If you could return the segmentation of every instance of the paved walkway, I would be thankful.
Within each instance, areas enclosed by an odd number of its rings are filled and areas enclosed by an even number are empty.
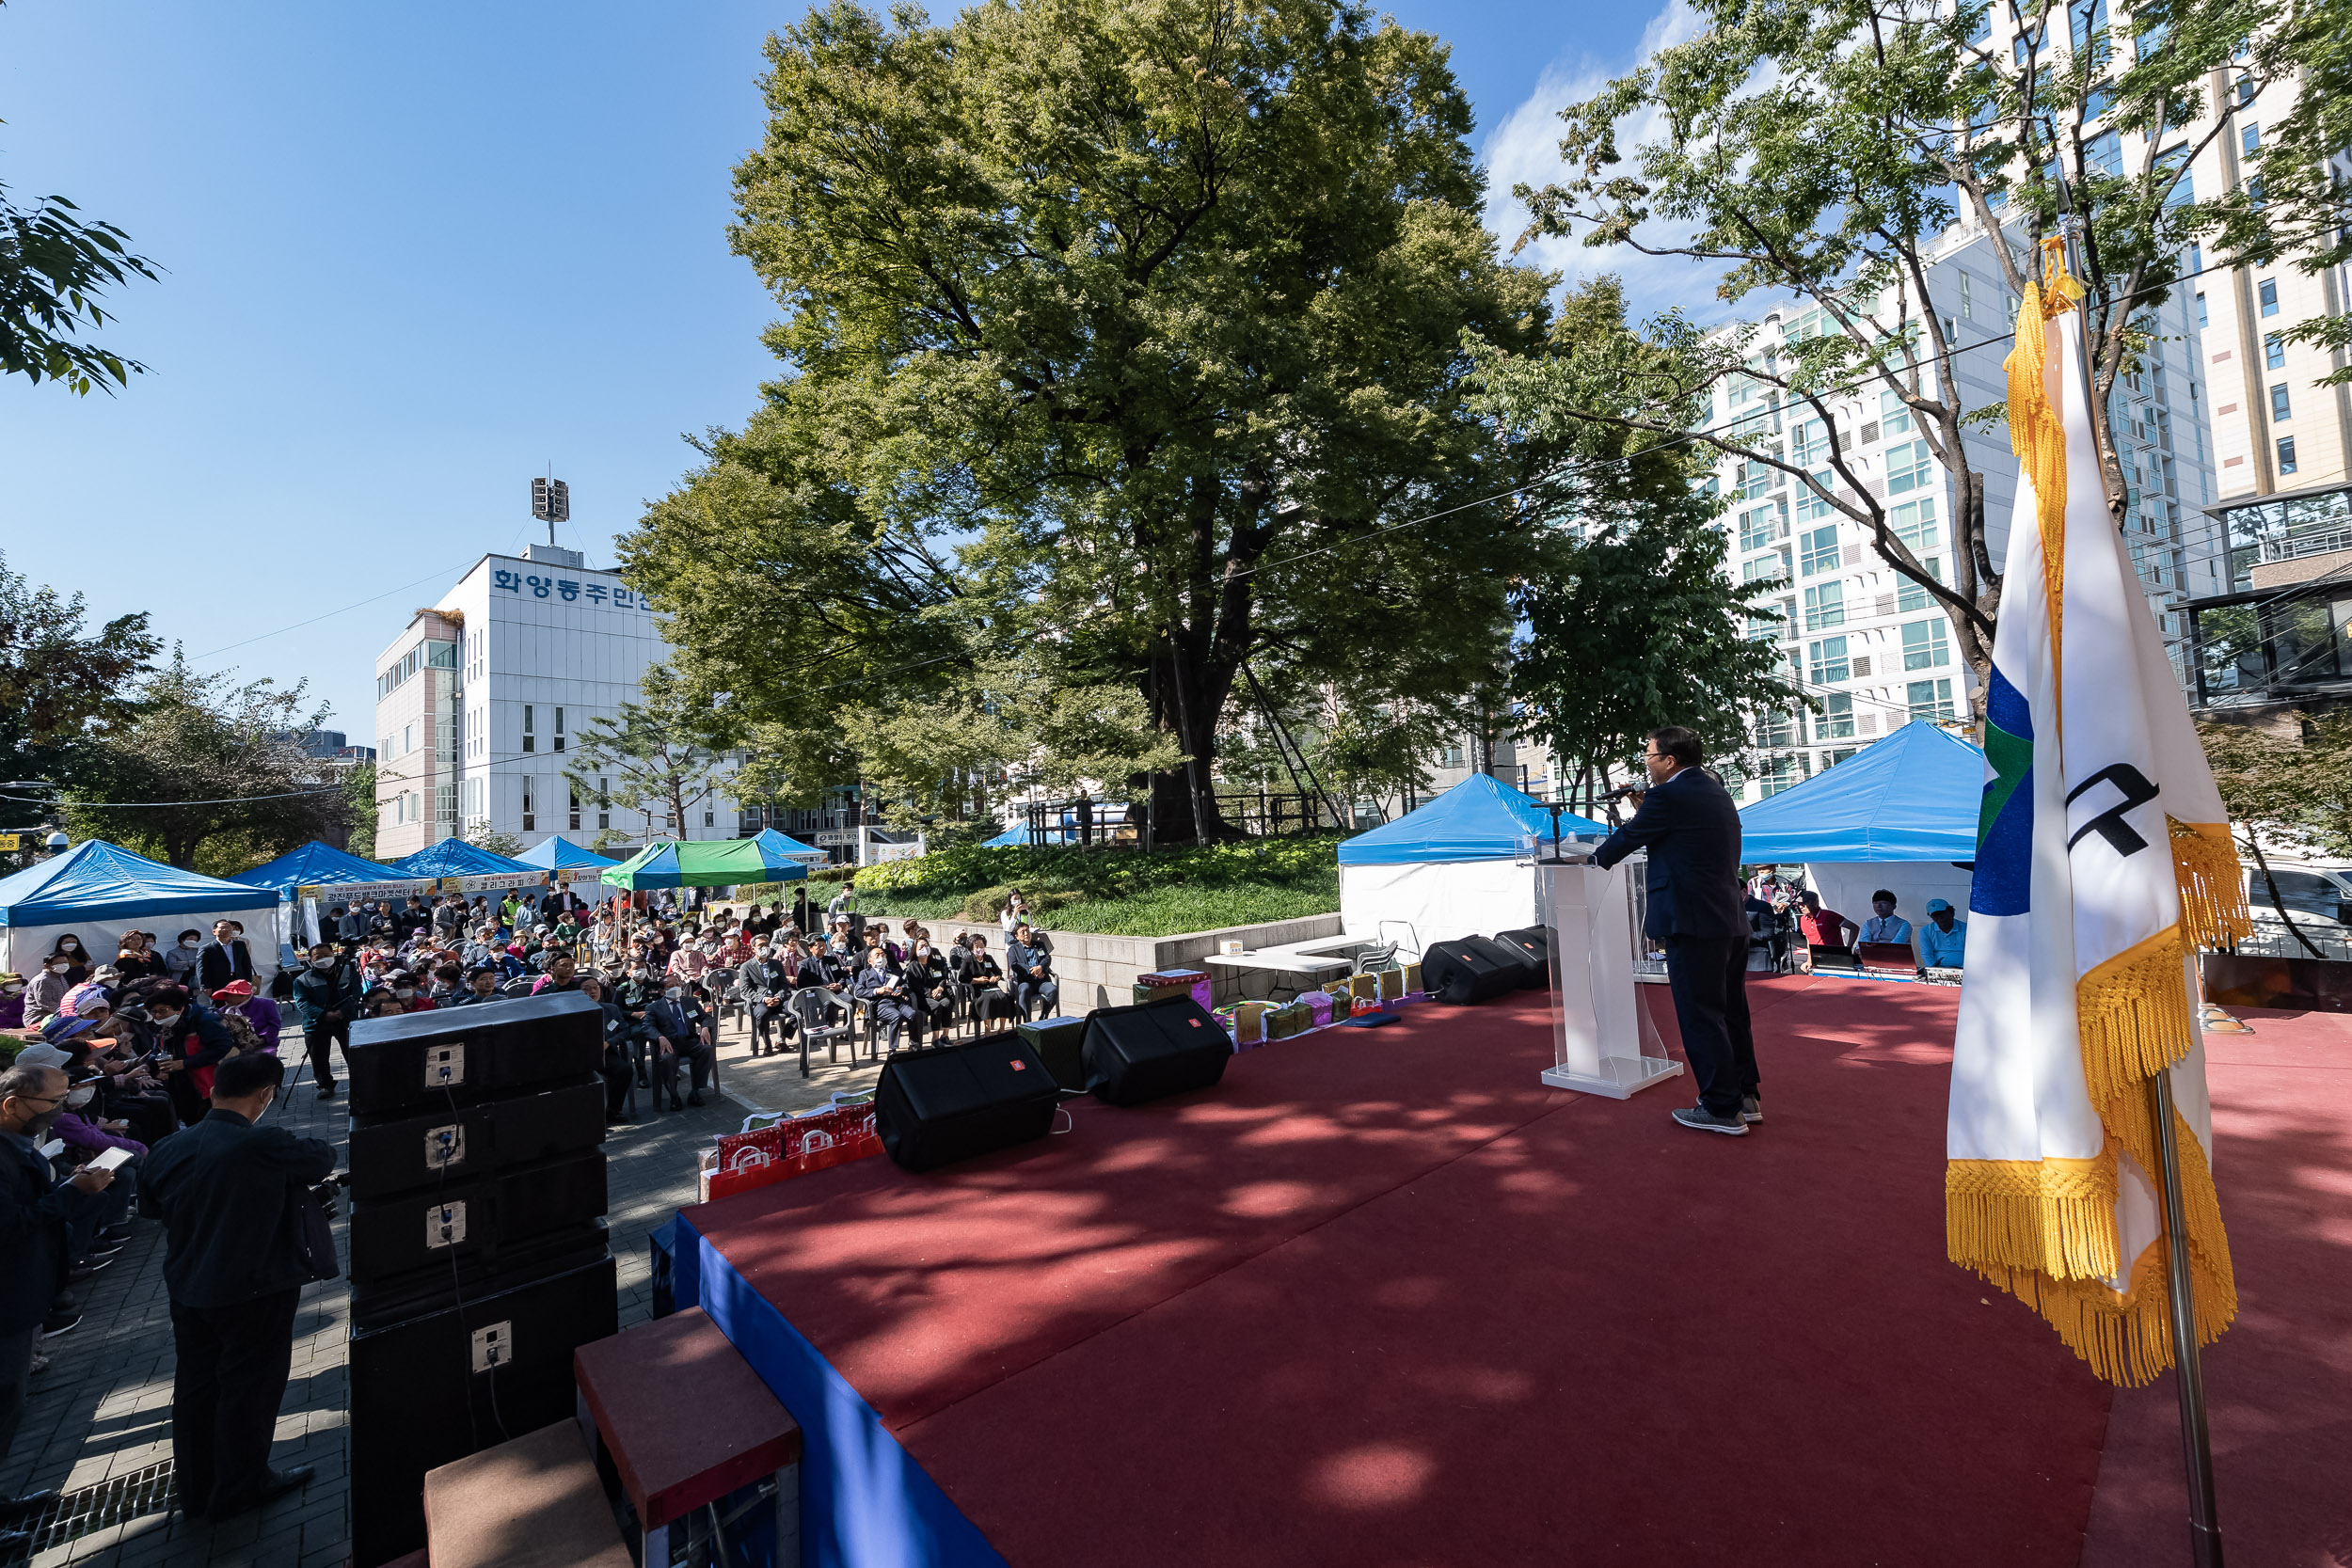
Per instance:
[[[99,1568],[342,1568],[350,1555],[345,1466],[347,1290],[341,1279],[307,1288],[296,1318],[294,1363],[271,1463],[316,1465],[320,1475],[309,1487],[257,1513],[214,1527],[166,1514],[170,1456],[168,1416],[174,1363],[159,1227],[148,1225],[89,1282],[83,1322],[42,1345],[51,1366],[36,1377],[22,1431],[0,1470],[0,1492],[59,1487],[89,1528],[34,1555],[29,1568],[87,1564]],[[787,1111],[820,1102],[835,1089],[870,1085],[874,1068],[818,1067],[811,1080],[799,1078],[797,1058],[751,1060],[739,1031],[728,1030],[721,1042],[723,1097],[680,1114],[652,1113],[642,1091],[638,1122],[612,1129],[606,1144],[612,1246],[617,1259],[622,1327],[650,1317],[648,1233],[694,1197],[695,1155],[714,1135],[739,1127],[746,1105]],[[320,1101],[299,1066],[299,1076],[269,1114],[298,1133],[347,1143],[345,1101]],[[289,1034],[289,1060],[299,1061],[299,1043]]]

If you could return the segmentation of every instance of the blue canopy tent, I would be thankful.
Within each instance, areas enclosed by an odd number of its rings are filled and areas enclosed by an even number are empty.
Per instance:
[[[830,863],[831,857],[825,850],[802,842],[770,827],[755,835],[753,841],[764,855],[771,859],[797,861],[804,864],[820,866]]]
[[[538,888],[549,880],[548,869],[490,851],[453,837],[436,842],[391,863],[395,869],[406,876],[434,879],[444,883],[444,890],[471,893],[516,888]],[[453,879],[457,882],[453,890],[445,885]]]
[[[125,926],[157,930],[161,943],[168,947],[182,924],[202,929],[223,916],[245,924],[255,965],[264,980],[277,972],[278,893],[173,867],[101,840],[86,840],[49,859],[0,879],[0,938],[5,938],[5,969],[31,974],[62,934],[72,932],[88,954],[109,958]]]
[[[1007,830],[990,840],[984,841],[981,847],[1027,847],[1030,843],[1030,832],[1025,826],[1018,826]]]
[[[282,898],[292,899],[299,887],[336,884],[373,884],[404,894],[414,889],[423,879],[389,866],[372,862],[315,840],[252,869],[238,874],[230,879],[251,887],[277,889]]]
[[[1985,759],[1979,748],[1927,721],[1913,721],[1803,784],[1742,809],[1742,862],[1751,864],[1803,863],[1824,905],[1858,923],[1869,915],[1870,894],[1881,889],[1896,894],[1899,913],[1915,927],[1925,920],[1927,899],[1942,896],[1962,912],[1967,908],[1985,778]]]
[[[1399,936],[1398,926],[1410,931],[1409,946],[1422,950],[1433,942],[1529,926],[1538,922],[1534,865],[1520,859],[1523,841],[1551,839],[1552,814],[1528,795],[1487,775],[1475,774],[1395,821],[1345,840],[1339,847],[1343,927],[1350,937]],[[1561,837],[1607,832],[1605,826],[1565,810],[1558,820]]]

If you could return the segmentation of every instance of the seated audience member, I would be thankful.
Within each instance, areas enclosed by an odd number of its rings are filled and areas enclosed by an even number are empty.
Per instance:
[[[579,978],[576,959],[567,953],[559,953],[552,960],[547,973],[537,977],[532,986],[531,994],[536,995],[546,991],[563,991],[577,989]]]
[[[599,1070],[605,1085],[606,1103],[605,1118],[609,1124],[621,1121],[633,1072],[630,1057],[628,1022],[617,1006],[604,999],[604,984],[600,977],[591,974],[581,977],[577,987],[581,994],[598,1004],[602,1015],[603,1049]]]
[[[682,1060],[692,1064],[691,1083],[697,1106],[701,1103],[700,1089],[707,1070],[707,1058],[703,1053],[701,1041],[684,1005],[685,987],[671,977],[670,983],[648,998],[638,1027],[646,1048],[646,1068],[656,1110],[660,1110],[665,1093],[671,1112],[686,1109],[677,1093],[678,1066]]]
[[[76,985],[70,977],[71,963],[60,956],[53,953],[44,960],[42,968],[25,989],[24,1013],[26,1023],[38,1023],[59,1013],[64,998]]]
[[[1914,930],[1909,922],[1900,918],[1896,912],[1898,900],[1891,891],[1881,889],[1872,894],[1873,915],[1862,924],[1857,941],[1867,942],[1909,943]]]
[[[919,1044],[919,1015],[898,975],[892,972],[887,952],[877,942],[866,949],[866,965],[859,973],[851,994],[858,1000],[871,1005],[873,1026],[886,1031],[887,1048],[896,1051],[900,1032],[914,1025],[916,1040]]]
[[[973,1017],[984,1024],[993,1018],[1011,1019],[1019,1015],[1019,1006],[1005,988],[1002,972],[993,957],[989,954],[985,934],[975,931],[968,936],[961,978],[969,989]]]
[[[1926,905],[1930,923],[1919,930],[1919,949],[1922,967],[1960,969],[1964,967],[1966,924],[1956,919],[1953,908],[1946,899],[1934,898]]]
[[[786,1009],[793,976],[769,942],[763,937],[756,942],[748,959],[738,970],[738,982],[751,1016],[750,1054],[756,1056],[781,1052],[783,1043],[777,1033],[789,1037],[791,1020]]]
[[[1024,1022],[1037,1016],[1055,1017],[1058,1007],[1058,983],[1051,972],[1051,949],[1040,942],[1025,920],[1017,924],[1006,955],[1014,997]]]
[[[214,1006],[224,1013],[233,1011],[248,1022],[264,1049],[275,1053],[283,1025],[281,1010],[271,996],[257,991],[248,981],[236,981],[216,990],[213,996]]]
[[[910,939],[909,954],[900,974],[917,1016],[915,1035],[918,1040],[925,1032],[942,1033],[950,1025],[954,1006],[956,977],[951,974],[946,958],[933,948],[927,934],[917,934]]]
[[[22,1029],[26,1024],[25,1012],[26,985],[23,975],[13,971],[0,972],[0,1030]]]
[[[498,990],[503,978],[498,970],[485,964],[472,969],[466,974],[466,990],[453,999],[452,1006],[478,1005],[501,1000]]]

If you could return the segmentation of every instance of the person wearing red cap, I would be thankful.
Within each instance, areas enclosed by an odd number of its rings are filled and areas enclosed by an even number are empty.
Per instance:
[[[271,997],[259,991],[247,981],[236,980],[213,992],[213,1001],[216,1010],[238,1012],[252,1026],[264,1050],[276,1054],[283,1023],[281,1010]]]

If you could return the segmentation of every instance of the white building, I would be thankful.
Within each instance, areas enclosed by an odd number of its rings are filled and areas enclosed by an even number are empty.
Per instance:
[[[1775,620],[1752,623],[1751,636],[1777,641],[1787,655],[1786,672],[1824,711],[1770,718],[1759,728],[1757,775],[1737,792],[1745,800],[1788,788],[1913,720],[1972,724],[1979,705],[1947,611],[1880,557],[1866,530],[1768,463],[1728,455],[1718,464],[1715,482],[1732,500],[1723,519],[1733,546],[1729,568],[1743,581],[1788,578]],[[2214,592],[2227,580],[2227,560],[2201,508],[2215,497],[2213,448],[2201,411],[2209,400],[2199,383],[2199,327],[2189,290],[2152,312],[2155,341],[2144,370],[2116,385],[2112,426],[2132,487],[2126,538],[2177,667],[2185,671],[2184,596]],[[1891,528],[1939,578],[1951,579],[1955,486],[1895,392],[1876,384],[1832,402],[1847,464],[1888,512]],[[1930,303],[1955,344],[1953,394],[1966,410],[2006,400],[2005,360],[2017,308],[1985,230],[1955,228],[1929,268]],[[1829,430],[1804,404],[1782,405],[1774,389],[1744,376],[1720,386],[1709,424],[1759,436],[1762,450],[1805,467],[1833,490],[1843,490],[1829,464]],[[1969,466],[1984,480],[1987,546],[1996,569],[2004,559],[2019,472],[2005,421],[1963,436]],[[1792,305],[1767,314],[1751,344],[1751,365],[1781,364],[1790,346],[1827,330],[1820,307]]]
[[[608,829],[642,845],[648,837],[733,838],[739,820],[734,800],[712,798],[691,809],[684,828],[607,801],[565,779],[570,749],[592,719],[617,717],[623,702],[637,700],[644,672],[670,653],[643,597],[611,571],[585,569],[580,552],[534,543],[519,557],[485,555],[431,609],[419,610],[377,659],[377,858],[395,859],[444,838],[488,831],[511,835],[528,847],[555,833],[588,846]]]

